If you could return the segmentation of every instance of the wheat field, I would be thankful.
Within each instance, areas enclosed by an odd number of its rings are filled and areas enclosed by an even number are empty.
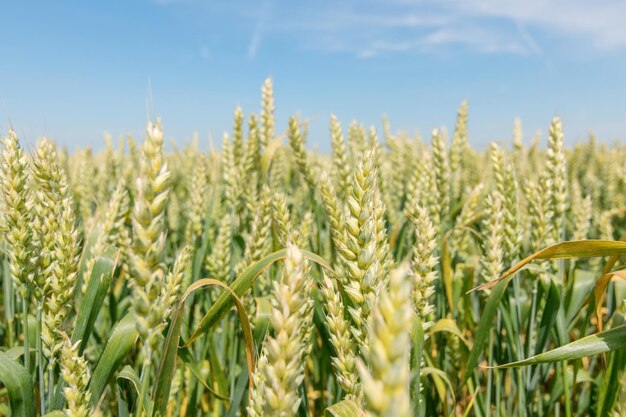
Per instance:
[[[306,148],[308,123],[294,115],[285,127],[277,125],[271,79],[263,84],[259,113],[235,109],[232,132],[224,135],[221,147],[204,151],[197,138],[181,147],[164,143],[165,123],[148,122],[144,138],[122,137],[117,145],[110,136],[99,153],[87,147],[70,153],[47,138],[26,146],[14,131],[3,132],[0,159],[1,209],[0,416],[160,416],[336,416],[508,416],[626,416],[626,287],[622,256],[626,254],[626,145],[599,142],[591,133],[587,141],[566,147],[560,118],[547,119],[545,135],[524,136],[519,119],[512,126],[512,138],[477,151],[468,141],[468,104],[461,103],[450,139],[444,127],[425,137],[394,131],[385,118],[380,129],[329,117],[330,154],[314,152]]]

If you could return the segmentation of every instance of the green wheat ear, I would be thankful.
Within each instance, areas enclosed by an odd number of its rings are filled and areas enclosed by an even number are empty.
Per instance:
[[[72,344],[67,335],[64,335],[65,340],[62,348],[60,361],[61,369],[61,375],[67,386],[63,390],[67,405],[64,413],[69,417],[87,417],[92,416],[90,402],[91,396],[88,385],[89,385],[90,375],[88,364],[84,357],[80,356],[78,352],[80,341]]]
[[[232,266],[232,243],[234,214],[228,213],[221,218],[213,250],[207,257],[206,262],[206,267],[210,276],[224,282],[229,282]]]
[[[448,156],[444,135],[438,128],[432,131],[432,155],[434,178],[434,183],[436,191],[436,199],[435,203],[436,209],[439,219],[438,223],[445,228],[447,224],[450,207],[450,178]]]
[[[301,401],[298,391],[304,379],[303,353],[308,351],[307,344],[312,316],[312,299],[310,295],[313,282],[311,276],[306,273],[306,262],[301,251],[293,245],[288,245],[281,282],[275,283],[272,299],[272,312],[269,323],[274,331],[274,336],[268,336],[264,343],[263,349],[254,374],[254,386],[248,411],[251,416],[295,416]]]
[[[312,166],[307,154],[303,135],[300,130],[298,118],[293,117],[289,117],[288,138],[294,159],[295,164],[300,172],[301,172],[307,184],[314,190],[316,187],[316,175],[314,174]]]
[[[468,144],[468,102],[461,102],[449,147],[444,126],[424,141],[419,134],[393,130],[385,115],[380,129],[352,120],[345,132],[336,116],[329,116],[330,153],[307,149],[308,124],[293,116],[277,135],[272,79],[262,85],[261,109],[255,115],[237,106],[222,145],[202,151],[198,134],[180,148],[173,141],[165,148],[161,123],[147,123],[145,140],[139,146],[130,135],[117,142],[106,133],[102,149],[85,147],[72,154],[45,138],[26,152],[12,129],[0,139],[0,381],[0,413],[21,416],[195,415],[276,417],[490,415],[532,416],[625,415],[624,343],[624,288],[619,280],[624,244],[615,240],[626,231],[626,147],[621,143],[607,144],[590,132],[589,141],[566,148],[560,118],[553,118],[544,148],[540,132],[525,147],[520,119],[515,119],[512,139],[477,151]],[[481,293],[469,290],[478,283],[489,283]],[[102,257],[115,252],[113,264]],[[593,291],[595,304],[585,302]],[[606,322],[606,330],[593,335]]]
[[[503,271],[504,267],[503,261],[504,257],[503,240],[504,236],[503,223],[502,203],[501,196],[496,191],[487,196],[485,203],[486,207],[486,213],[484,222],[485,232],[483,238],[483,249],[485,254],[481,261],[483,270],[481,274],[485,282],[488,282],[497,279]]]
[[[336,284],[330,277],[324,275],[321,285],[321,293],[324,299],[327,311],[326,318],[326,322],[330,335],[330,340],[335,350],[335,355],[332,359],[332,364],[338,381],[346,394],[346,399],[361,401],[361,388],[360,383],[356,369],[356,346],[350,330],[351,325],[345,318],[346,313],[344,304],[342,300]]]
[[[505,164],[504,156],[502,151],[496,143],[491,143],[489,154],[491,161],[497,194],[502,206],[503,214],[502,225],[504,236],[502,240],[503,248],[503,260],[505,268],[511,266],[519,257],[522,241],[522,232],[519,222],[518,186],[514,171],[511,164]]]
[[[207,197],[209,190],[207,167],[206,159],[204,155],[195,155],[193,158],[193,164],[194,168],[189,178],[189,195],[187,205],[189,211],[188,216],[188,220],[185,231],[185,241],[189,244],[195,244],[202,234],[205,219],[209,201]]]
[[[62,343],[59,332],[63,330],[63,326],[70,309],[69,302],[72,297],[77,275],[80,250],[78,231],[75,226],[75,210],[66,175],[59,163],[56,146],[50,140],[44,139],[38,143],[33,164],[33,175],[38,190],[35,197],[34,210],[36,217],[34,224],[35,246],[39,253],[39,268],[35,274],[37,289],[36,296],[39,302],[39,307],[42,311],[42,328],[41,337],[44,353],[53,365],[59,359]]]
[[[351,328],[357,344],[362,347],[366,344],[364,330],[370,310],[370,302],[378,291],[384,281],[384,275],[380,273],[379,254],[381,253],[378,247],[379,239],[378,208],[374,201],[377,197],[377,176],[375,150],[371,150],[364,157],[355,170],[351,192],[346,201],[348,209],[342,237],[337,246],[338,252],[342,259],[343,269],[346,273],[344,287],[353,304],[348,311],[355,325]]]
[[[548,184],[549,208],[554,220],[554,225],[553,232],[555,241],[562,241],[565,224],[565,212],[567,208],[567,170],[565,157],[562,125],[559,118],[555,117],[552,121],[549,132],[546,167],[548,174]]]
[[[29,164],[19,143],[17,134],[11,129],[3,142],[3,148],[0,158],[0,178],[2,189],[2,207],[6,224],[6,229],[4,237],[8,245],[9,265],[11,275],[15,281],[19,293],[23,299],[33,286],[33,280],[31,264],[32,248],[32,233],[30,225],[33,216],[29,201]]]
[[[137,327],[141,338],[149,345],[153,344],[156,336],[153,330],[157,324],[150,315],[150,311],[157,299],[164,285],[165,273],[163,267],[163,260],[166,240],[165,223],[165,211],[170,191],[170,173],[163,157],[163,134],[159,121],[157,124],[147,123],[147,137],[143,144],[142,149],[143,154],[140,165],[140,176],[137,180],[137,192],[133,214],[133,250],[131,254],[132,275],[129,283],[134,293],[131,302],[137,317]]]
[[[105,253],[107,248],[117,248],[120,252],[120,259],[124,269],[126,264],[127,254],[130,249],[131,241],[130,234],[125,224],[129,215],[130,209],[128,192],[126,188],[125,179],[121,179],[112,195],[105,214],[102,229],[95,242],[91,248],[87,258],[81,291],[85,293],[97,258]]]
[[[405,264],[390,273],[389,289],[382,290],[367,322],[367,348],[364,353],[366,362],[358,360],[357,365],[364,393],[366,415],[370,416],[401,417],[409,417],[411,408],[409,390],[411,376],[409,364],[410,351],[411,303],[410,282],[407,278],[409,270]]]
[[[331,115],[330,124],[331,139],[332,147],[333,163],[335,171],[335,176],[338,186],[337,188],[341,199],[345,200],[349,192],[351,179],[350,176],[352,164],[349,155],[345,140],[343,136],[341,125],[339,121],[335,115]]]
[[[259,137],[259,143],[261,152],[264,151],[270,141],[274,139],[275,133],[275,124],[274,113],[275,109],[273,87],[272,79],[267,77],[262,87],[262,100],[261,123],[262,124],[261,133]]]
[[[422,322],[423,330],[427,330],[434,324],[430,319],[435,307],[431,303],[431,298],[435,292],[434,282],[437,278],[437,269],[438,259],[435,255],[438,241],[434,227],[429,217],[428,211],[417,204],[409,217],[415,229],[415,233],[416,237],[412,252],[410,265],[411,267],[410,275],[412,279],[413,287],[413,305],[418,315]]]

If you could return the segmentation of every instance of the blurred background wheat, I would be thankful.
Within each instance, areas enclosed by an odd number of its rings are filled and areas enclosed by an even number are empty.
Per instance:
[[[133,136],[121,137],[118,147],[108,138],[101,152],[82,147],[71,155],[46,138],[26,152],[13,129],[4,134],[0,168],[2,191],[2,300],[0,369],[2,414],[16,416],[168,415],[339,416],[498,416],[615,416],[623,413],[626,332],[622,260],[626,245],[617,239],[625,232],[626,150],[620,143],[609,147],[594,138],[570,148],[565,147],[560,118],[552,119],[545,139],[537,135],[525,146],[521,121],[515,120],[511,143],[492,143],[484,152],[471,148],[468,139],[468,103],[461,103],[451,139],[443,128],[434,130],[430,139],[394,131],[385,119],[381,133],[352,120],[346,130],[335,115],[329,119],[330,155],[307,150],[307,122],[294,115],[283,129],[275,124],[272,80],[263,84],[260,116],[235,108],[232,132],[224,135],[221,149],[202,150],[198,141],[165,151],[163,122],[149,123],[140,144]]]

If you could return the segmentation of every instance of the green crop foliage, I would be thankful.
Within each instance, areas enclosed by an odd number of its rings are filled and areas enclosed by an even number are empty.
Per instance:
[[[626,145],[604,145],[591,136],[587,142],[567,147],[560,118],[549,122],[544,147],[540,133],[526,146],[520,119],[514,120],[512,140],[473,150],[468,102],[462,102],[450,140],[444,128],[433,129],[430,141],[395,130],[385,117],[379,129],[329,116],[328,155],[307,147],[308,120],[296,115],[277,124],[272,80],[261,87],[261,109],[234,109],[233,131],[224,134],[222,148],[204,151],[197,140],[180,148],[163,146],[167,124],[148,122],[144,139],[123,138],[117,150],[109,136],[102,152],[85,148],[68,155],[47,138],[24,150],[14,130],[2,134],[0,156],[0,306],[0,416],[116,416],[419,417],[441,416],[514,417],[582,416],[613,417],[626,415],[626,242]]]

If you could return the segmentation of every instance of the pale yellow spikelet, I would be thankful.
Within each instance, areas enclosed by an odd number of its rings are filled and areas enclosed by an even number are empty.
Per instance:
[[[452,234],[450,246],[453,250],[457,251],[460,255],[465,257],[471,254],[471,250],[470,246],[473,238],[472,233],[465,229],[476,223],[480,214],[480,205],[482,200],[484,185],[481,183],[472,189],[467,198],[460,213],[455,220],[455,228]]]
[[[481,259],[482,269],[481,275],[484,281],[488,282],[497,279],[503,271],[504,266],[503,261],[504,256],[503,243],[504,234],[502,223],[503,225],[502,202],[499,193],[490,193],[485,200],[485,211],[486,211],[484,223],[485,230],[483,236],[483,248],[485,253],[483,258]]]
[[[517,259],[521,258],[519,253],[522,241],[522,232],[519,223],[519,218],[518,187],[514,171],[510,164],[505,164],[504,155],[500,148],[496,143],[492,143],[489,151],[497,193],[502,204],[503,215],[502,226],[504,235],[503,238],[503,259],[505,267],[511,266]]]
[[[237,166],[232,142],[230,140],[227,133],[224,133],[222,145],[222,151],[221,168],[224,185],[224,196],[226,204],[228,210],[236,212],[240,204],[242,178],[239,178],[239,174]]]
[[[129,283],[134,293],[131,302],[137,316],[137,326],[142,340],[146,340],[152,334],[155,324],[148,320],[149,313],[152,306],[157,299],[164,285],[165,273],[163,267],[166,234],[165,229],[165,210],[170,191],[170,172],[163,158],[163,134],[160,124],[147,123],[147,137],[142,146],[143,155],[140,166],[140,176],[137,180],[137,192],[133,214],[133,249],[131,257],[131,261],[133,272]]]
[[[260,148],[259,137],[259,131],[256,118],[254,114],[251,114],[248,123],[248,138],[245,149],[245,153],[242,157],[242,161],[240,169],[242,178],[247,178],[260,168],[260,159],[259,152]]]
[[[555,227],[553,228],[554,238],[557,241],[562,240],[564,232],[565,218],[564,218],[567,207],[567,178],[566,163],[564,151],[564,146],[562,125],[559,118],[555,117],[552,121],[550,128],[548,142],[547,159],[546,166],[548,173],[547,189],[550,201],[549,205]]]
[[[286,196],[282,193],[279,192],[274,194],[272,201],[272,220],[274,228],[274,233],[280,247],[286,247],[292,236],[293,231],[291,225],[289,210],[287,203]]]
[[[304,214],[301,214],[296,223],[299,227],[294,227],[294,231],[292,234],[293,243],[300,248],[306,250],[311,250],[311,236],[315,235],[313,234],[314,222],[314,218],[312,212],[307,210]]]
[[[588,195],[583,198],[581,195],[580,188],[577,182],[574,181],[572,189],[572,209],[574,230],[573,231],[571,240],[582,240],[586,239],[591,228],[591,220],[593,211],[592,204],[591,195]]]
[[[422,325],[425,331],[432,326],[431,315],[434,311],[434,307],[429,300],[435,292],[434,282],[437,277],[437,272],[436,270],[438,259],[435,254],[438,240],[427,210],[420,206],[416,205],[410,219],[415,229],[416,238],[411,257],[411,276],[413,283],[413,305],[418,315],[422,322]]]
[[[279,190],[283,190],[289,182],[290,171],[291,169],[288,148],[279,147],[276,151],[272,160],[269,172],[269,182],[270,188],[274,191]]]
[[[447,223],[450,201],[450,185],[448,159],[444,135],[440,129],[434,129],[432,133],[432,146],[434,182],[436,189],[436,202],[435,202],[441,223],[445,227]]]
[[[467,130],[468,106],[468,101],[463,101],[459,107],[457,114],[455,129],[452,140],[452,145],[450,151],[450,170],[453,172],[457,172],[460,168],[463,155],[468,146]]]
[[[95,171],[95,165],[91,153],[91,149],[77,153],[77,176],[75,184],[76,197],[79,211],[81,218],[84,233],[88,233],[91,229],[94,218],[92,216],[95,199],[95,194],[96,188],[94,183]]]
[[[264,83],[262,89],[262,104],[261,119],[262,129],[259,138],[259,143],[261,151],[264,151],[270,141],[274,139],[275,133],[275,124],[274,113],[275,109],[272,78],[267,78]]]
[[[390,248],[385,217],[389,215],[386,210],[386,206],[383,201],[380,189],[375,189],[372,201],[371,207],[375,230],[376,238],[376,257],[381,269],[381,282],[386,283],[387,276],[392,267],[393,261]]]
[[[380,234],[378,221],[379,209],[374,202],[377,197],[377,179],[375,150],[370,150],[355,169],[351,192],[346,201],[348,209],[344,225],[343,236],[337,247],[339,253],[342,257],[344,270],[347,274],[344,285],[345,290],[354,305],[348,310],[356,326],[353,327],[354,336],[359,345],[365,344],[363,329],[366,324],[370,309],[370,302],[385,281],[385,277],[381,272],[379,244]]]
[[[207,175],[207,166],[204,155],[198,155],[193,159],[194,163],[194,168],[189,178],[189,195],[187,203],[188,217],[188,221],[186,225],[185,236],[186,243],[194,244],[202,234],[208,206],[208,201],[209,187]]]
[[[288,139],[295,161],[295,165],[311,189],[316,189],[316,178],[310,161],[309,161],[305,146],[304,135],[301,133],[298,119],[294,117],[290,117],[288,131]]]
[[[351,178],[350,175],[351,162],[349,158],[348,150],[342,133],[342,129],[339,121],[335,115],[331,115],[330,125],[333,159],[333,163],[336,174],[335,175],[338,186],[337,188],[341,199],[345,199],[349,192]]]
[[[335,350],[335,355],[332,359],[332,363],[337,380],[346,394],[346,398],[359,401],[361,396],[361,390],[356,368],[356,358],[354,346],[354,341],[350,329],[350,324],[345,317],[345,307],[336,284],[331,278],[324,274],[321,287],[321,293],[324,299],[327,311],[326,318],[326,322],[330,335],[330,340]]]
[[[520,117],[514,119],[513,136],[513,146],[517,154],[519,155],[523,149],[523,136],[522,123]]]
[[[262,189],[257,209],[254,215],[251,232],[248,240],[246,246],[244,257],[238,265],[236,269],[238,275],[247,267],[261,259],[271,251],[271,233],[272,217],[271,194],[268,186],[266,184]],[[264,275],[259,277],[259,286],[266,290],[267,288],[264,284]]]
[[[339,246],[343,240],[343,223],[342,210],[335,194],[334,189],[326,172],[323,172],[320,177],[319,184],[321,197],[328,219],[328,224],[331,238],[335,247]]]
[[[227,213],[223,215],[220,221],[213,249],[206,259],[206,267],[211,277],[224,282],[229,282],[232,268],[232,246],[233,228],[234,214]]]
[[[469,155],[468,130],[467,126],[468,118],[468,105],[467,101],[463,101],[458,109],[455,128],[452,139],[449,162],[451,174],[450,183],[451,194],[452,198],[460,198],[464,183],[468,180],[464,176],[463,170],[467,169],[465,162]]]
[[[554,226],[551,221],[552,217],[549,207],[549,203],[550,195],[547,189],[547,182],[544,178],[540,177],[539,181],[528,180],[524,186],[524,192],[527,202],[530,236],[530,250],[535,251],[550,245],[554,242],[552,230]]]
[[[92,417],[90,402],[91,396],[89,388],[90,372],[86,361],[78,352],[80,341],[72,344],[66,334],[60,361],[61,369],[61,376],[65,382],[66,386],[63,390],[67,404],[65,411],[66,417]]]
[[[425,178],[431,174],[427,171],[428,163],[430,158],[428,154],[426,155],[415,156],[411,163],[411,172],[406,189],[405,201],[405,216],[408,216],[408,214],[416,204],[424,203],[428,200],[426,198],[429,194],[425,192],[422,188],[425,183]]]
[[[234,157],[236,164],[240,164],[243,155],[244,147],[243,138],[244,134],[243,130],[244,126],[244,116],[242,108],[239,106],[237,106],[234,113],[233,138],[233,149]]]
[[[97,195],[97,199],[99,203],[105,202],[117,183],[120,169],[119,164],[119,160],[116,154],[112,136],[108,133],[104,134],[105,148],[103,158],[98,166],[96,181],[97,185],[96,189]]]
[[[295,417],[301,401],[298,389],[304,379],[303,354],[307,351],[306,342],[310,328],[312,299],[310,295],[313,280],[305,271],[305,260],[301,251],[291,244],[287,249],[281,281],[276,283],[273,294],[270,322],[274,334],[267,337],[254,376],[255,385],[252,395],[253,400],[248,410],[249,415],[287,417]]]
[[[411,413],[410,395],[409,386],[411,377],[409,360],[410,354],[411,301],[410,282],[407,278],[408,272],[408,266],[404,265],[391,272],[389,289],[382,291],[377,300],[367,324],[368,347],[365,353],[366,365],[361,361],[356,362],[362,384],[365,402],[365,411],[367,416],[393,417],[409,417]]]
[[[67,184],[58,162],[56,147],[49,139],[43,139],[37,145],[32,162],[32,181],[34,192],[33,203],[33,233],[32,240],[37,256],[37,270],[34,275],[35,289],[35,297],[41,300],[46,292],[49,284],[53,279],[55,271],[56,247],[55,235],[59,228],[58,224],[63,210],[62,200],[67,191]]]
[[[354,165],[358,161],[362,159],[363,155],[366,151],[367,147],[365,126],[357,124],[356,120],[352,120],[349,126],[348,133],[348,142],[350,151]]]
[[[33,215],[29,206],[29,164],[19,143],[17,134],[11,129],[3,142],[3,148],[0,157],[0,180],[2,188],[2,208],[6,225],[4,236],[8,245],[9,265],[11,275],[16,282],[19,293],[24,297],[32,286],[32,270],[31,266],[32,248],[31,238],[32,232],[30,223]]]
[[[162,290],[149,314],[152,317],[148,320],[152,323],[155,323],[155,328],[153,332],[159,335],[165,327],[173,309],[176,307],[176,303],[181,293],[182,286],[191,258],[192,250],[192,246],[184,246],[178,254],[171,269],[167,275]],[[154,338],[152,349],[157,347],[157,342],[160,338]]]
[[[58,358],[63,344],[59,333],[70,310],[69,302],[72,296],[78,270],[80,244],[75,222],[75,209],[65,173],[61,168],[57,158],[56,147],[51,141],[44,139],[38,143],[33,164],[33,175],[37,189],[34,204],[35,217],[33,242],[39,253],[38,268],[35,274],[37,287],[36,296],[39,302],[39,308],[43,311],[41,339],[44,353],[53,364]]]
[[[130,233],[126,226],[126,222],[129,214],[129,199],[127,190],[125,180],[121,178],[108,204],[101,230],[91,248],[88,259],[85,263],[85,271],[83,281],[82,289],[83,294],[86,290],[97,258],[105,253],[108,248],[117,250],[121,258],[120,260],[124,265],[127,258],[127,252],[130,248]]]

